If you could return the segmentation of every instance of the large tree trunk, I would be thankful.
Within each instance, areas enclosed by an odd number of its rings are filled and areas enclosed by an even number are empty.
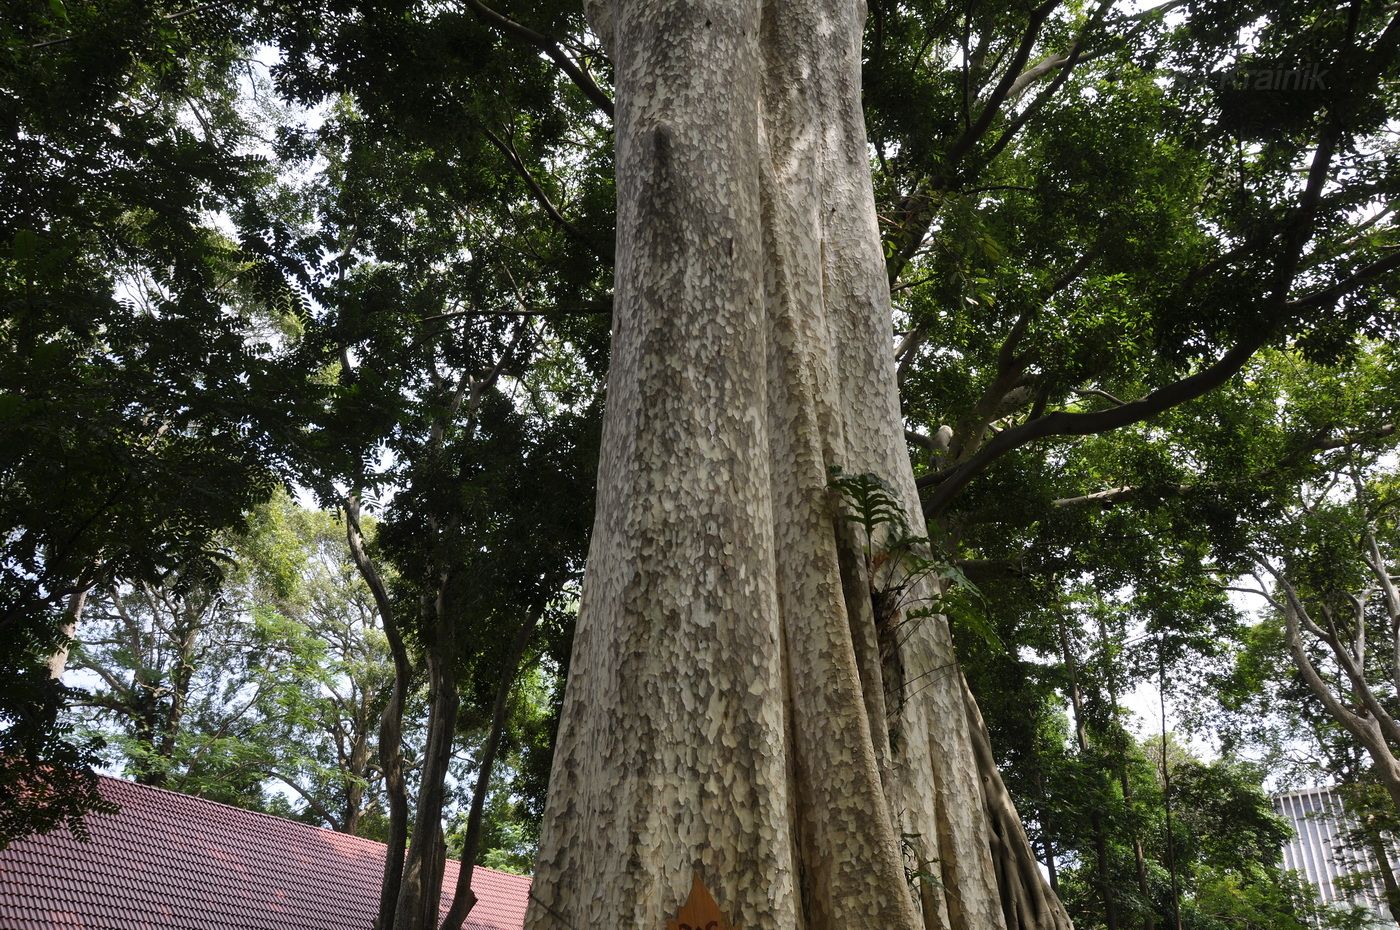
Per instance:
[[[749,930],[995,929],[999,927],[1066,928],[1069,922],[1046,890],[957,670],[949,630],[942,618],[900,623],[893,646],[877,632],[863,545],[829,486],[830,467],[881,476],[900,498],[916,533],[923,530],[897,397],[888,290],[873,204],[859,83],[863,5],[835,0],[781,0],[744,4],[691,0],[614,0],[588,10],[616,65],[618,230],[613,349],[594,532],[527,928],[661,928],[677,913],[697,871],[733,925]],[[904,598],[905,608],[934,593],[925,585]]]
[[[976,703],[964,680],[965,705],[969,718],[973,750],[977,758],[988,819],[992,834],[993,854],[1005,923],[1009,930],[1070,930],[1071,924],[1058,898],[1042,879],[1040,869],[1012,800],[1000,776],[986,727]]]

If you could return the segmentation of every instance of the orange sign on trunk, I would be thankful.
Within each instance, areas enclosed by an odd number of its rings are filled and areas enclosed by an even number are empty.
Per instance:
[[[676,919],[668,923],[667,930],[736,930],[723,915],[713,897],[706,888],[698,871],[694,875],[691,891],[687,900],[678,913]]]

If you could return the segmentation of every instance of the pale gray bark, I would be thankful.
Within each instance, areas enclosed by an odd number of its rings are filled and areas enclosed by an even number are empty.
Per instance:
[[[60,626],[61,642],[49,659],[47,663],[51,679],[61,679],[66,667],[71,647],[86,601],[89,589],[83,589],[71,594],[66,604]]]
[[[977,928],[1064,928],[1069,922],[1044,885],[958,671],[947,624],[940,618],[898,625],[898,640],[880,640],[862,545],[829,485],[829,467],[879,475],[894,489],[919,534],[922,523],[899,410],[888,289],[874,211],[859,83],[863,4],[833,0],[778,0],[745,4],[682,0],[613,0],[589,5],[591,20],[616,63],[618,228],[613,350],[593,537],[527,927],[663,928],[685,899],[697,870],[732,924],[745,930]],[[906,861],[936,875],[910,880]]]
[[[1400,722],[1389,713],[1365,676],[1366,657],[1364,651],[1364,601],[1357,599],[1356,639],[1347,642],[1335,629],[1323,630],[1312,617],[1302,598],[1287,576],[1266,560],[1260,559],[1260,564],[1273,576],[1282,599],[1269,598],[1285,619],[1285,636],[1294,664],[1305,684],[1333,719],[1352,735],[1372,760],[1374,773],[1386,788],[1396,806],[1400,810],[1400,757],[1395,749],[1400,743]],[[1327,680],[1309,655],[1305,632],[1328,648],[1341,672],[1338,683]]]

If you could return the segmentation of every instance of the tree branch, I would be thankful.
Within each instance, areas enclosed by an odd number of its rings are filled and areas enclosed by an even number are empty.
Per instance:
[[[1311,234],[1326,178],[1343,129],[1339,119],[1331,115],[1322,127],[1308,172],[1307,181],[1297,207],[1283,229],[1284,253],[1275,267],[1266,298],[1267,314],[1250,332],[1212,364],[1191,375],[1156,390],[1142,398],[1107,410],[1084,413],[1056,412],[1030,420],[996,434],[971,457],[949,469],[919,479],[918,486],[934,488],[924,507],[926,517],[933,519],[944,513],[957,493],[997,459],[1033,441],[1053,436],[1092,435],[1140,422],[1200,396],[1217,387],[1239,372],[1250,358],[1273,337],[1279,325],[1291,315],[1288,294],[1294,281],[1302,251]]]
[[[903,246],[895,251],[887,265],[888,280],[893,283],[918,250],[925,237],[934,212],[926,207],[921,210],[920,204],[930,200],[926,187],[931,183],[935,189],[947,188],[959,165],[974,146],[986,133],[1009,96],[1017,78],[1024,69],[1045,22],[1059,5],[1061,0],[1047,0],[1032,11],[1010,62],[973,122],[951,145],[938,170],[938,178],[930,182],[926,177],[919,179],[901,201],[894,214],[901,219],[894,225],[906,231],[907,238]]]
[[[268,770],[268,775],[284,783],[306,802],[309,807],[333,829],[338,831],[342,829],[341,821],[320,802],[312,796],[290,777],[274,770]]]
[[[1390,255],[1361,267],[1346,278],[1330,286],[1303,296],[1288,302],[1287,306],[1291,311],[1296,312],[1332,305],[1357,287],[1400,267],[1400,249]]]
[[[503,32],[536,47],[547,55],[570,79],[596,107],[610,117],[614,117],[614,102],[598,85],[589,73],[569,56],[554,40],[519,23],[488,7],[479,0],[466,0],[467,6],[473,10],[482,21],[498,28]]]
[[[551,219],[571,236],[606,261],[612,261],[612,250],[601,246],[561,213],[529,170],[512,144],[498,135],[489,128],[483,127],[484,134],[505,157],[520,178],[524,181],[537,202]]]
[[[991,161],[997,157],[1024,126],[1067,81],[1071,73],[1082,57],[1089,32],[1101,21],[1111,4],[1111,0],[1103,0],[1083,26],[1073,42],[1067,55],[1058,62],[1059,71],[1049,85],[1040,92],[1035,97],[1013,120],[986,153],[986,160]]]
[[[926,515],[931,518],[942,514],[959,491],[997,459],[1031,442],[1054,436],[1080,436],[1101,433],[1139,422],[1200,396],[1222,384],[1239,371],[1253,354],[1267,342],[1272,330],[1260,327],[1211,365],[1194,374],[1152,392],[1143,398],[1101,411],[1074,413],[1059,411],[1030,420],[996,434],[971,457],[950,469],[919,479],[920,486],[934,489],[924,507]]]

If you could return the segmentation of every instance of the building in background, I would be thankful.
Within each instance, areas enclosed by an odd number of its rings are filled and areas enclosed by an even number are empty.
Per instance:
[[[1323,787],[1284,792],[1274,795],[1272,799],[1275,811],[1289,822],[1295,835],[1283,848],[1284,868],[1296,871],[1315,887],[1325,903],[1336,905],[1359,904],[1375,912],[1381,925],[1395,925],[1386,906],[1377,862],[1373,856],[1345,841],[1346,834],[1356,826],[1332,789]]]

